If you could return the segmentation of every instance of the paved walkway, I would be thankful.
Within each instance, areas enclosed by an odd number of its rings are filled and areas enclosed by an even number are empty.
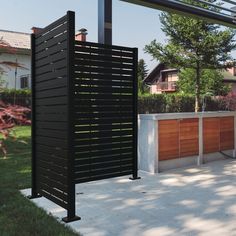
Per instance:
[[[227,236],[236,235],[236,161],[232,160],[223,160],[209,163],[199,168],[186,168],[155,175],[140,172],[141,180],[134,181],[130,181],[128,177],[124,177],[77,185],[77,214],[82,217],[81,221],[74,222],[69,224],[74,230],[81,233],[85,236],[177,236],[188,235]],[[44,198],[39,199],[33,200],[38,206],[43,208],[59,219],[65,216],[66,211]],[[23,194],[29,194],[30,190],[23,190]]]

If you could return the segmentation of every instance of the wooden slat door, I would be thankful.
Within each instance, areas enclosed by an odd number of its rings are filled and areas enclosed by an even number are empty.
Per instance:
[[[234,149],[234,117],[224,117],[220,118],[220,149],[221,151],[225,150],[229,150]]]
[[[203,150],[204,154],[217,152],[220,151],[220,119],[218,118],[212,117],[214,118],[203,118]]]
[[[198,155],[199,151],[199,119],[195,118],[191,118],[193,119],[184,119],[180,120],[180,140],[179,138],[180,144],[180,157],[182,157]]]
[[[159,133],[158,137],[160,138],[158,140],[159,144],[159,159],[160,161],[164,160],[175,159],[179,157],[179,120],[162,120],[164,121],[159,121],[158,133]]]

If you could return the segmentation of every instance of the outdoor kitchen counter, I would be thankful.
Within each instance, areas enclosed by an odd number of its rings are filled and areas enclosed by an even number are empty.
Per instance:
[[[188,165],[199,165],[211,161],[224,158],[227,155],[235,158],[236,136],[235,126],[236,122],[236,112],[219,111],[217,112],[182,113],[145,114],[139,114],[138,151],[139,169],[154,173],[170,169],[187,166]]]

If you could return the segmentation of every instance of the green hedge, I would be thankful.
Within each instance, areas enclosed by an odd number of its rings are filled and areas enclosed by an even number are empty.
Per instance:
[[[139,97],[138,106],[138,110],[139,114],[158,113],[163,113],[184,112],[194,112],[194,107],[195,99],[193,95],[171,94],[158,94],[154,95],[146,94]],[[205,102],[206,106],[205,111],[230,110],[236,110],[236,96],[218,97],[209,97],[205,98]],[[19,105],[30,107],[31,103],[31,90],[16,90],[16,104]],[[15,90],[5,90],[0,93],[0,98],[3,102],[13,104],[14,98]],[[202,109],[202,104],[200,106]]]
[[[195,100],[194,96],[190,95],[170,94],[156,94],[154,95],[144,95],[139,97],[138,106],[138,110],[139,114],[158,113],[163,113],[184,112],[194,112],[194,108]],[[233,110],[232,105],[232,101],[235,101],[235,97],[234,99],[225,97],[217,97],[219,98],[211,97],[206,97],[205,100],[206,108],[205,106],[205,111],[231,110]],[[202,108],[202,104],[200,104],[201,109]]]
[[[1,91],[1,95],[8,96],[13,96],[14,94],[18,95],[27,96],[31,96],[31,90],[29,89],[17,89],[19,90],[11,89],[4,89]]]
[[[15,98],[15,105],[19,105],[27,107],[30,107],[31,105],[31,90],[27,89],[28,90],[19,90],[9,89],[5,89],[0,92],[0,100],[7,104],[14,104],[14,96]]]

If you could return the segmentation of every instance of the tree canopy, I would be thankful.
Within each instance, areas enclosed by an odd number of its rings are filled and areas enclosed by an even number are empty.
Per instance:
[[[207,69],[202,70],[202,71],[200,83],[200,95],[203,96],[207,95],[210,96],[223,96],[227,95],[230,90],[230,86],[223,83],[223,79],[224,77],[221,71],[219,70]],[[178,91],[182,93],[189,94],[194,94],[195,86],[195,79],[194,81],[195,73],[195,69],[191,69],[187,68],[189,69],[184,69],[179,72],[179,79],[177,83]]]
[[[145,51],[151,54],[155,59],[168,65],[180,69],[189,69],[194,70],[193,77],[192,77],[194,85],[194,91],[196,99],[195,102],[195,111],[199,111],[199,107],[201,90],[201,81],[205,73],[203,70],[225,69],[231,67],[235,64],[231,55],[232,50],[236,49],[235,38],[234,40],[235,30],[210,23],[204,20],[168,13],[163,13],[160,15],[161,27],[162,31],[166,34],[168,40],[168,44],[162,44],[154,40],[145,47]],[[209,2],[218,2],[214,0],[206,0]],[[193,2],[193,0],[184,0],[189,2]]]
[[[145,86],[144,82],[143,82],[147,75],[148,75],[148,71],[147,66],[144,60],[145,59],[140,59],[138,63],[138,86],[139,94],[143,94],[148,92],[148,88]]]

